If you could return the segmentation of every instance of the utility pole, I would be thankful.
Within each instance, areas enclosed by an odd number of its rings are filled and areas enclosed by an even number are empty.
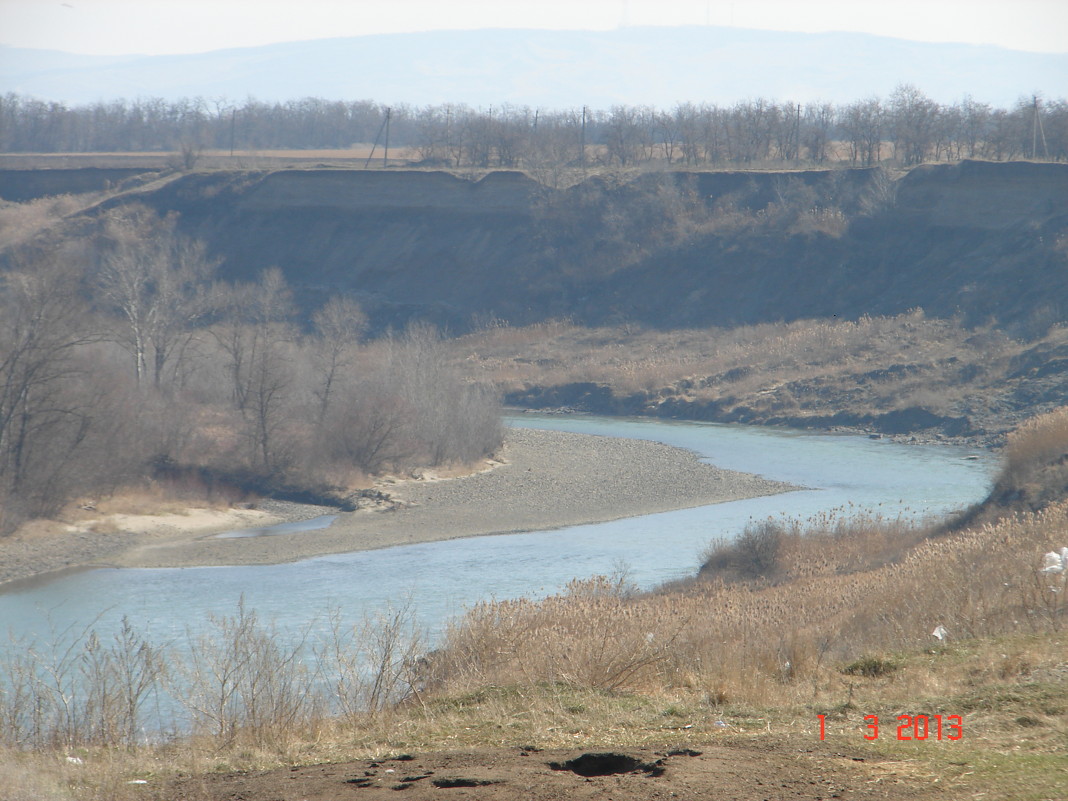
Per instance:
[[[585,172],[586,164],[586,130],[587,108],[584,104],[582,108],[580,147],[580,163],[581,167]]]
[[[386,111],[385,128],[385,140],[383,162],[383,167],[388,166],[388,155],[390,135],[391,107],[387,107]]]
[[[797,103],[793,135],[794,143],[793,157],[795,160],[800,158],[800,121],[802,105]]]
[[[230,138],[230,157],[234,157],[235,143],[235,135],[236,113],[236,107],[233,107],[231,115]]]
[[[446,105],[446,126],[445,135],[446,157],[447,162],[451,165],[452,154],[451,147],[451,105]],[[457,160],[457,167],[460,160]]]
[[[1045,157],[1048,161],[1048,148],[1040,113],[1039,102],[1037,95],[1033,95],[1033,130],[1032,159],[1037,158],[1037,143],[1040,133]]]
[[[376,136],[370,153],[365,163],[366,170],[374,156],[375,151],[384,131],[385,134],[383,167],[387,166],[388,159],[389,133],[391,114],[391,108],[387,107],[385,117]]]

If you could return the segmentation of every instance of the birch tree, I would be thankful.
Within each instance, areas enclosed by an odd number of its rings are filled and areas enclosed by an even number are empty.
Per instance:
[[[176,229],[177,218],[172,214],[162,220],[145,206],[132,206],[108,214],[104,220],[101,241],[102,254],[97,277],[98,292],[104,306],[117,315],[121,322],[116,340],[131,353],[135,377],[139,386],[150,380],[157,389],[163,388],[165,374],[177,376],[181,358],[197,327],[215,308],[210,284],[217,263],[208,257],[203,243],[180,235]]]

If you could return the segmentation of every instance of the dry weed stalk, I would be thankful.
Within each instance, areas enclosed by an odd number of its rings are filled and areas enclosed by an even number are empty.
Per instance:
[[[1017,480],[1028,472],[1058,459],[1068,452],[1068,405],[1027,420],[1008,436],[1005,454],[1005,476]]]
[[[233,616],[211,616],[207,630],[178,643],[153,644],[126,620],[111,638],[101,637],[93,626],[53,632],[46,643],[16,641],[0,661],[0,746],[16,749],[133,748],[183,737],[219,750],[234,746],[281,749],[298,734],[313,736],[327,717],[340,715],[349,726],[359,725],[417,693],[425,668],[420,659],[424,638],[408,606],[366,619],[352,629],[343,626],[338,612],[331,614],[329,631],[315,642],[310,638],[313,622],[298,631],[283,631],[263,622],[241,602]]]
[[[852,661],[864,655],[935,643],[930,632],[940,623],[957,639],[1016,632],[1059,630],[1066,622],[1064,578],[1050,581],[1037,572],[1041,554],[1052,546],[1051,535],[1068,527],[1068,503],[1049,510],[916,545],[925,530],[893,521],[883,526],[861,517],[853,531],[849,520],[823,521],[810,538],[802,531],[788,532],[778,557],[784,562],[775,584],[764,581],[730,584],[717,579],[657,593],[637,595],[608,591],[616,585],[604,578],[573,584],[565,593],[539,601],[521,600],[483,603],[450,629],[437,664],[439,686],[563,683],[578,687],[636,691],[669,687],[703,687],[711,698],[764,702],[775,686],[817,686],[829,661]]]

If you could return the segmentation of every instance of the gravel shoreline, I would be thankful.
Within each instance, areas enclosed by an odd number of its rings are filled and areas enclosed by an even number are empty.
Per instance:
[[[183,530],[181,517],[169,519],[166,524],[107,534],[79,531],[57,536],[0,540],[0,582],[80,566],[170,567],[284,563],[314,556],[473,536],[551,529],[779,493],[798,488],[757,476],[725,470],[700,462],[692,452],[654,442],[532,429],[508,429],[501,462],[488,462],[486,470],[460,478],[384,482],[378,487],[399,503],[395,510],[365,510],[339,514],[333,525],[317,531],[221,540],[213,535],[231,529],[293,521],[337,512],[328,508],[264,501],[255,512],[236,511],[212,525]]]

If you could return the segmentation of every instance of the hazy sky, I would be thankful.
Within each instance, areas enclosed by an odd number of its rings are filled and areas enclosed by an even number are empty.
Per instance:
[[[775,0],[0,0],[0,44],[92,54],[155,54],[196,52],[296,40],[450,28],[463,29],[494,27],[577,29],[604,29],[640,25],[714,25],[812,32],[834,30],[866,32],[914,40],[990,44],[1031,51],[1068,52],[1068,0]]]

